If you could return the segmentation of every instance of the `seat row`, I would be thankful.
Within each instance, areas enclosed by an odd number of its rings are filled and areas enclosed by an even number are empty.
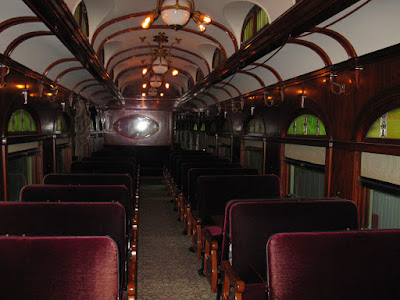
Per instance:
[[[64,263],[65,268],[60,270],[69,274],[69,289],[75,284],[76,294],[67,293],[61,297],[57,294],[64,291],[56,285],[46,287],[52,291],[50,296],[42,296],[46,286],[44,282],[38,288],[24,294],[36,299],[136,299],[136,263],[137,221],[139,190],[139,173],[132,159],[109,157],[103,159],[96,157],[96,159],[73,163],[70,168],[74,174],[50,174],[45,176],[43,184],[25,186],[21,191],[20,198],[21,202],[13,203],[1,203],[0,208],[0,234],[17,239],[17,241],[8,240],[12,243],[44,243],[51,244],[65,242],[65,258],[70,264]],[[38,264],[42,264],[43,282],[51,276],[50,285],[52,281],[63,282],[63,276],[59,275],[51,259],[40,257],[39,250],[22,253],[30,261],[35,261],[31,268],[38,268]],[[93,246],[77,250],[73,247],[69,253],[68,242],[75,239],[90,240],[99,237],[113,241],[94,241]],[[111,296],[111,286],[110,279],[116,284],[116,294]],[[116,268],[111,269],[111,262],[105,258],[112,258],[117,261]],[[112,244],[117,251],[112,252],[106,244]],[[83,271],[75,263],[85,266]],[[6,299],[23,299],[19,296]],[[46,237],[44,241],[36,237]],[[31,271],[35,275],[39,270]],[[103,290],[109,292],[103,294]]]
[[[267,299],[269,294],[270,299],[303,299],[299,296],[291,294],[285,298],[286,285],[290,286],[290,280],[286,280],[286,275],[304,276],[303,270],[291,270],[280,255],[288,255],[272,250],[275,256],[266,251],[266,245],[275,245],[276,234],[282,233],[295,234],[299,232],[317,232],[323,235],[335,234],[351,243],[353,236],[362,236],[369,240],[373,235],[388,234],[384,232],[370,233],[359,231],[357,207],[351,200],[333,198],[321,199],[295,199],[282,197],[279,178],[273,175],[247,175],[231,172],[238,167],[220,162],[216,167],[217,159],[208,154],[204,154],[197,151],[181,151],[172,153],[163,175],[181,216],[180,206],[186,205],[184,217],[179,219],[185,222],[184,227],[192,237],[192,250],[196,252],[197,257],[203,259],[200,274],[207,276],[213,292],[219,292],[223,299]],[[288,268],[285,276],[276,275],[277,268],[276,259],[281,262],[280,268]],[[336,292],[336,299],[368,299],[364,297],[344,297],[345,292]],[[399,232],[391,231],[389,236],[399,239]],[[335,299],[326,297],[318,297],[316,292],[313,299]],[[301,242],[292,245],[293,250],[301,246]],[[379,248],[375,243],[372,238],[370,247]],[[398,243],[394,243],[391,252],[398,247]],[[392,259],[399,261],[399,256],[392,255]],[[367,271],[363,267],[354,273]],[[386,279],[393,279],[393,271]],[[348,253],[350,258],[359,254]],[[390,271],[387,267],[381,266],[382,270]],[[358,296],[358,292],[353,289],[352,293]],[[312,235],[316,240],[320,235]],[[320,261],[315,267],[324,264]],[[394,272],[398,279],[400,273]],[[233,289],[234,297],[229,295]],[[310,297],[312,292],[306,294]],[[352,260],[347,260],[353,265]]]

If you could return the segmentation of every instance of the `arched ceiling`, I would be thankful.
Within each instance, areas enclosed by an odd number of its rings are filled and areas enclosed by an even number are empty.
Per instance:
[[[262,89],[280,82],[400,43],[398,12],[400,8],[400,1],[396,0],[280,0],[237,1],[233,0],[194,0],[195,9],[212,17],[212,23],[206,26],[206,32],[200,32],[192,19],[181,30],[175,30],[165,25],[160,17],[147,29],[142,29],[141,22],[156,7],[157,1],[107,0],[85,0],[89,22],[89,37],[85,38],[71,15],[81,0],[3,0],[0,12],[0,51],[2,55],[27,67],[53,82],[66,88],[102,107],[111,101],[122,103],[140,103],[141,107],[148,100],[154,110],[156,101],[165,101],[168,105],[160,105],[160,109],[175,109],[181,107],[199,109]],[[164,98],[143,96],[142,84],[148,81],[148,77],[143,77],[140,71],[151,62],[150,50],[158,45],[152,38],[163,31],[169,40],[163,45],[171,51],[170,69],[163,80],[171,84],[171,88],[162,90]],[[262,29],[257,37],[244,44],[240,40],[243,22],[247,14],[255,3],[265,10],[271,23]],[[215,70],[212,69],[213,53],[218,47],[227,57],[226,62]],[[104,47],[104,66],[97,58]],[[179,75],[174,77],[170,73],[173,68],[179,70]],[[196,82],[197,71],[204,80]],[[180,43],[172,43],[180,38]]]

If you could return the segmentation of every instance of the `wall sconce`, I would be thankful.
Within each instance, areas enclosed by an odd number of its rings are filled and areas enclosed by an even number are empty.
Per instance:
[[[6,86],[6,83],[4,82],[4,78],[9,74],[10,70],[11,69],[7,66],[3,64],[0,64],[0,73],[1,83],[0,88]]]
[[[304,108],[305,102],[305,100],[307,96],[304,92],[299,95],[299,96],[301,99],[301,106],[300,104],[301,108]]]
[[[252,117],[254,115],[255,107],[256,106],[251,106],[250,112]]]
[[[25,106],[28,102],[29,90],[25,88],[23,89],[22,89],[21,93],[22,93],[24,100],[24,102]]]
[[[240,106],[242,111],[243,111],[245,102],[243,97],[241,97],[240,102]]]
[[[329,77],[330,79],[331,87],[331,91],[332,93],[337,95],[345,93],[345,84],[341,84],[341,83],[334,82],[334,78],[338,77],[337,76],[337,74],[333,73],[331,73]]]
[[[225,110],[224,113],[224,117],[226,120],[228,112]]]
[[[61,102],[62,111],[65,112],[65,107],[66,103],[65,102]]]
[[[221,112],[222,108],[220,103],[218,103],[217,106],[218,111],[218,115],[222,113]]]
[[[69,107],[72,108],[74,99],[74,95],[72,92],[68,97],[68,99]]]

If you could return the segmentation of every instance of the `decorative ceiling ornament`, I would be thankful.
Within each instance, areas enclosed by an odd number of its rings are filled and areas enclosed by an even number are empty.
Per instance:
[[[146,67],[142,70],[142,74],[145,76],[150,68],[154,74],[158,74],[162,75],[166,73],[169,69],[171,60],[170,61],[172,46],[175,44],[179,44],[182,39],[177,37],[174,42],[169,46],[169,50],[162,45],[168,43],[168,36],[166,36],[164,32],[159,32],[159,34],[153,37],[153,41],[159,45],[156,47],[152,46],[148,41],[150,48],[151,62],[151,66]],[[179,71],[173,68],[172,73],[173,77],[174,76],[178,75]],[[142,42],[146,42],[146,37],[142,36],[140,38]],[[144,63],[144,60],[141,61]]]
[[[197,25],[200,31],[205,31],[206,29],[205,25],[209,24],[213,21],[209,16],[202,13],[194,10],[194,5],[193,0],[158,0],[156,9],[151,12],[151,14],[146,17],[142,23],[142,28],[147,29],[160,15],[165,24],[177,30],[181,28],[186,25],[191,17]]]

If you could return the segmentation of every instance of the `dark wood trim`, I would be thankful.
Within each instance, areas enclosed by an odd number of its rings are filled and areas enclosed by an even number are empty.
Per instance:
[[[268,65],[260,63],[254,63],[256,62],[252,63],[248,66],[256,66],[246,71],[249,71],[255,68],[256,67],[260,67],[268,69],[277,79],[280,83],[282,80],[282,78],[278,72],[272,67]]]
[[[218,40],[211,36],[201,32],[199,32],[195,30],[187,28],[186,29],[185,27],[180,29],[180,31],[188,32],[199,36],[209,40],[213,42],[214,44],[218,45],[218,48],[224,53],[225,57],[227,57],[225,48],[222,45]],[[101,49],[104,45],[105,43],[118,36],[124,34],[144,29],[140,26],[136,27],[129,28],[119,31],[118,31],[104,38],[100,44],[98,49]],[[173,30],[169,26],[165,25],[151,25],[150,28],[152,29]]]
[[[72,88],[72,92],[73,91],[80,85],[87,82],[96,81],[96,79],[86,79],[84,80],[83,80],[75,84],[76,85]]]
[[[97,86],[101,86],[100,85],[99,83],[95,83],[93,84],[89,84],[81,88],[77,94],[79,95],[85,90],[91,87]]]
[[[120,51],[116,53],[109,58],[107,63],[106,66],[107,71],[109,67],[113,59],[114,59],[120,55],[124,54],[124,53],[141,49],[146,48],[150,48],[150,46],[146,45],[142,46],[132,47],[125,50]],[[210,71],[210,67],[205,59],[199,55],[195,53],[179,47],[171,46],[173,47],[169,47],[170,49],[180,51],[186,53],[195,57],[202,61],[206,67],[209,73],[211,70]]]
[[[53,35],[53,33],[49,31],[37,31],[33,32],[30,32],[22,35],[15,39],[9,44],[3,54],[9,57],[10,57],[15,48],[25,41],[29,39],[42,36],[46,36]]]
[[[357,2],[359,0],[303,0],[298,2],[276,20],[268,26],[266,26],[258,32],[257,36],[231,56],[220,66],[207,76],[203,82],[190,90],[187,94],[193,94],[204,88],[206,88],[234,74],[237,70],[254,62],[267,54],[283,45],[287,41],[289,37],[296,37],[314,27],[334,15]]]
[[[263,80],[258,76],[248,71],[240,70],[238,70],[237,73],[244,74],[248,75],[256,79],[263,89],[265,86],[265,84]]]
[[[13,26],[14,26],[26,23],[30,23],[41,22],[39,18],[31,16],[28,16],[24,17],[17,17],[6,20],[1,23],[0,24],[0,33],[9,28]]]
[[[295,44],[303,46],[308,48],[315,52],[323,61],[326,67],[332,65],[332,62],[327,53],[321,48],[314,43],[296,38],[292,39],[289,39],[287,43]]]
[[[64,58],[66,59],[61,59],[56,61],[52,63],[44,70],[43,75],[43,76],[47,76],[47,75],[50,71],[52,69],[56,66],[62,63],[68,62],[79,61],[75,58]]]
[[[59,73],[56,78],[54,82],[57,83],[58,83],[58,82],[65,74],[75,71],[82,70],[86,69],[85,68],[81,66],[79,67],[72,67],[65,70]]]
[[[115,98],[119,99],[120,95],[119,91],[106,71],[103,66],[99,61],[93,49],[77,24],[65,2],[61,0],[24,0],[25,3],[73,54],[89,72],[95,78],[110,91],[110,92]]]

